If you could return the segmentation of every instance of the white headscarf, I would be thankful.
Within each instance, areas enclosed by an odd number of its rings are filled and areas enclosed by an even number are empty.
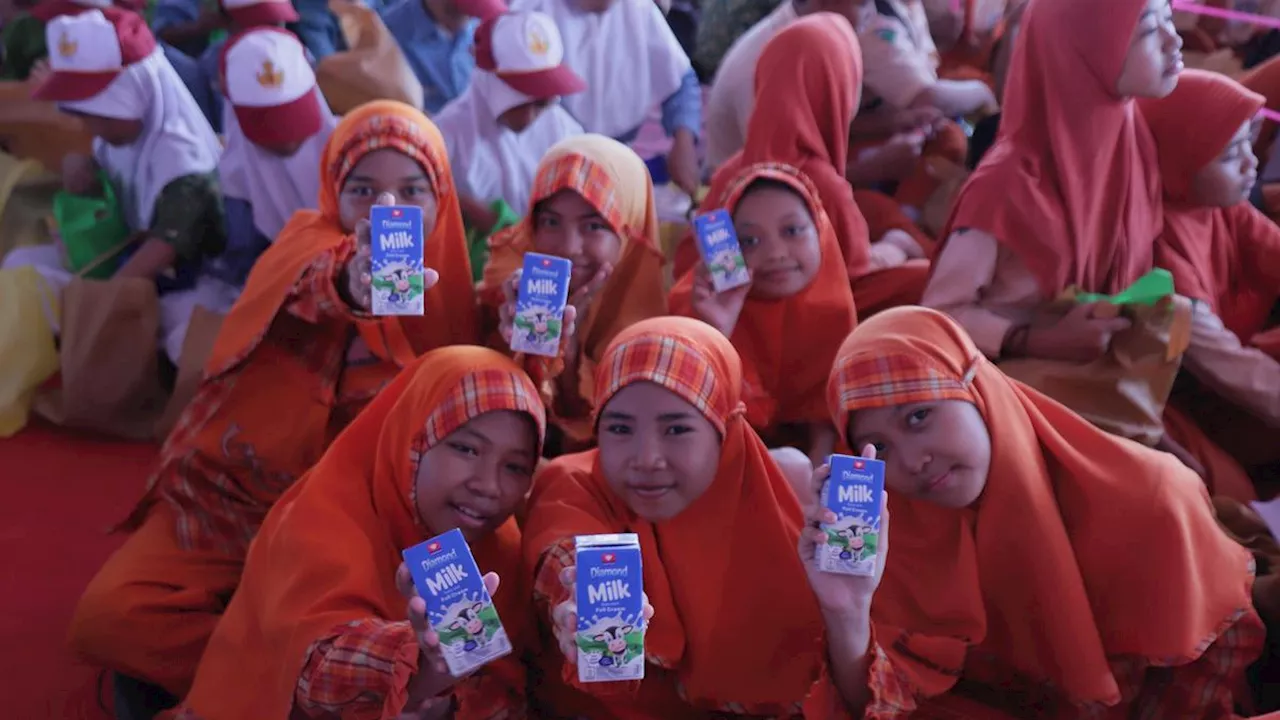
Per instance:
[[[512,11],[539,11],[553,18],[562,36],[565,49],[564,63],[585,80],[587,88],[584,92],[563,98],[564,106],[588,132],[618,138],[641,126],[649,112],[675,93],[692,65],[654,0],[615,0],[604,14],[580,11],[572,0],[518,0],[512,4]]]
[[[101,93],[87,100],[61,103],[63,109],[102,117],[143,121],[143,132],[134,143],[123,146],[113,146],[98,138],[93,139],[94,156],[100,166],[110,177],[122,200],[122,208],[131,230],[138,231],[148,228],[152,220],[155,202],[166,185],[179,177],[212,172],[216,167],[220,151],[218,140],[189,91],[158,47],[150,56],[127,67]]]
[[[497,123],[497,119],[503,112],[534,100],[513,89],[492,73],[476,70],[465,92],[449,104],[434,119],[448,147],[457,191],[484,203],[500,198],[521,216],[527,207],[538,164],[548,149],[564,138],[583,134],[583,127],[558,103],[548,106],[532,124],[519,134]]]
[[[327,102],[321,96],[322,128],[306,140],[292,156],[283,157],[265,150],[253,143],[244,135],[229,102],[224,103],[223,116],[225,148],[218,166],[222,191],[225,196],[245,200],[251,204],[255,228],[271,242],[297,210],[317,208],[320,179],[320,164],[324,146],[338,121],[332,114]]]

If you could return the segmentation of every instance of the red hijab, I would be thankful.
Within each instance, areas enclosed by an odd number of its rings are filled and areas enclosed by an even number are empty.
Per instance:
[[[1013,251],[1035,276],[1049,299],[1072,285],[1091,292],[1119,292],[1151,268],[1153,246],[1162,222],[1155,145],[1132,100],[1116,96],[1115,86],[1124,65],[1133,32],[1146,5],[1145,0],[1036,0],[1027,7],[1008,76],[1001,126],[997,141],[961,191],[943,238],[964,227],[988,232]]]

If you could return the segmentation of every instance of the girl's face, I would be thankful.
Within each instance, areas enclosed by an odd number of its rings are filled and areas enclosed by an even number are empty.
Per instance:
[[[552,103],[553,99],[542,99],[519,105],[507,110],[500,115],[497,120],[500,125],[516,133],[521,133],[535,122],[538,118]]]
[[[607,483],[632,511],[645,520],[660,521],[675,517],[703,494],[715,479],[720,452],[721,438],[713,425],[692,405],[659,385],[649,382],[636,382],[617,392],[605,406],[600,415],[598,430],[599,457]]]
[[[1224,152],[1214,161],[1202,168],[1193,176],[1191,195],[1195,205],[1211,207],[1230,207],[1248,200],[1256,180],[1258,164],[1252,148],[1253,121],[1246,121],[1237,131]]]
[[[860,449],[871,443],[886,466],[885,484],[891,491],[946,507],[963,509],[977,500],[985,487],[991,460],[991,439],[981,414],[973,404],[955,399],[863,410],[853,413],[849,421],[848,434],[851,446]]]
[[[1182,43],[1174,26],[1172,9],[1168,0],[1148,0],[1146,9],[1140,15],[1116,89],[1119,96],[1159,98],[1167,96],[1176,87],[1178,75],[1183,68],[1181,49]]]
[[[110,118],[86,114],[74,113],[82,120],[90,134],[113,146],[127,146],[133,144],[141,137],[144,127],[142,120]]]
[[[422,207],[424,233],[429,235],[436,223],[438,206],[425,171],[415,160],[393,149],[385,148],[368,153],[353,167],[342,184],[339,201],[340,220],[345,232],[352,233],[358,220],[367,219],[378,195],[384,192],[394,194],[397,204]]]
[[[617,265],[622,249],[621,240],[599,212],[579,194],[571,190],[562,190],[537,204],[534,210],[534,247],[536,252],[568,259],[573,263],[570,290],[576,289],[587,283],[604,264]]]
[[[500,409],[478,415],[446,437],[422,456],[415,479],[416,508],[422,521],[431,533],[439,534],[457,527],[469,541],[475,541],[496,529],[514,513],[528,493],[537,460],[536,430],[533,421],[524,413]]]
[[[780,187],[769,186],[747,191],[738,202],[733,214],[735,226],[747,265],[752,275],[752,296],[770,299],[785,298],[799,293],[812,282],[821,265],[821,252],[818,234],[813,218],[804,200],[794,192]]]

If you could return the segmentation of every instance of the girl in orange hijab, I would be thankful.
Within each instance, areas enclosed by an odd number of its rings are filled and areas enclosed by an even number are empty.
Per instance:
[[[1239,78],[1240,83],[1250,90],[1264,96],[1266,103],[1265,107],[1272,112],[1280,111],[1280,58],[1273,58],[1254,68]],[[1280,124],[1273,118],[1268,118],[1263,123],[1254,142],[1254,150],[1259,168],[1266,169],[1270,163],[1277,135],[1280,131]],[[1280,219],[1280,188],[1263,186],[1262,190],[1263,208],[1273,220]]]
[[[479,292],[487,315],[486,326],[500,328],[501,338],[493,338],[491,347],[509,347],[519,275],[525,253],[531,251],[566,258],[574,263],[561,357],[549,362],[543,357],[517,357],[542,390],[551,420],[547,456],[585,447],[591,442],[592,385],[596,363],[614,335],[635,322],[667,313],[658,223],[651,180],[643,161],[625,145],[600,135],[588,134],[561,141],[545,154],[537,171],[528,214],[520,224],[494,235]]]
[[[884,307],[918,300],[927,272],[923,246],[902,229],[912,226],[877,211],[875,227],[870,230],[859,206],[867,203],[900,217],[889,198],[857,195],[845,177],[849,156],[849,130],[860,101],[862,82],[862,58],[856,35],[845,18],[821,11],[801,18],[786,27],[767,44],[757,64],[754,105],[743,150],[726,161],[714,174],[704,210],[715,209],[743,168],[760,163],[787,163],[812,181],[834,229],[859,311],[865,315]],[[673,272],[678,279],[698,262],[695,241],[690,234],[677,250]]]
[[[793,445],[803,448],[816,464],[834,451],[836,437],[827,421],[824,392],[828,372],[840,343],[856,324],[857,315],[834,232],[813,184],[795,169],[785,165],[759,164],[742,168],[715,204],[731,211],[752,281],[747,285],[717,294],[704,264],[700,262],[677,281],[670,298],[672,313],[700,318],[729,337],[743,362],[746,417],[770,446]]]
[[[1172,272],[1178,292],[1195,300],[1191,340],[1181,367],[1195,377],[1202,391],[1180,398],[1182,408],[1195,411],[1196,423],[1243,452],[1250,464],[1264,464],[1280,458],[1274,447],[1274,433],[1280,426],[1280,360],[1249,344],[1252,337],[1262,328],[1280,292],[1280,229],[1247,201],[1257,175],[1257,161],[1250,147],[1255,118],[1265,99],[1223,75],[1190,70],[1184,72],[1177,89],[1165,99],[1144,101],[1140,106],[1158,145],[1165,200],[1164,229],[1156,250],[1156,265]],[[1209,442],[1184,415],[1176,423],[1184,448]],[[1243,477],[1237,489],[1214,487],[1215,494],[1226,494],[1244,502],[1254,499],[1251,484]]]
[[[477,327],[465,236],[443,141],[434,126],[418,111],[397,102],[381,101],[362,106],[344,118],[327,143],[319,170],[322,178],[318,211],[299,211],[254,266],[243,293],[223,323],[197,393],[163,446],[160,465],[144,497],[121,528],[133,533],[89,585],[72,621],[71,644],[87,660],[162,688],[175,699],[184,696],[207,640],[238,584],[246,551],[271,506],[321,455],[335,436],[397,372],[425,351],[445,345],[476,342]],[[421,205],[429,229],[425,259],[430,285],[424,317],[380,318],[369,315],[369,246],[367,217],[374,201]]]
[[[740,395],[742,367],[730,343],[718,330],[693,319],[668,317],[640,322],[617,336],[598,366],[596,387],[598,449],[553,460],[535,478],[524,535],[524,557],[533,575],[533,591],[544,640],[539,679],[532,683],[540,711],[549,717],[638,718],[705,718],[735,715],[820,719],[856,716],[861,697],[845,698],[838,688],[867,674],[866,664],[847,662],[846,607],[839,596],[827,605],[819,601],[795,552],[804,517],[783,467],[800,468],[798,482],[808,478],[810,463],[793,451],[780,466],[744,419]],[[579,684],[572,636],[576,628],[574,544],[575,535],[624,532],[640,536],[645,600],[645,677],[641,681]]]
[[[1219,530],[1200,478],[1168,455],[1107,434],[1048,398],[1000,373],[952,319],[925,308],[898,308],[869,319],[847,338],[831,376],[828,395],[834,422],[850,446],[883,459],[891,527],[886,566],[877,589],[861,578],[847,578],[846,593],[863,597],[862,627],[875,629],[868,652],[886,660],[869,675],[869,718],[1148,717],[1225,720],[1233,715],[1247,667],[1260,653],[1266,633],[1249,600],[1253,574],[1250,554]],[[800,556],[811,559],[823,516],[815,481],[806,494],[811,523]]]
[[[244,577],[224,618],[210,640],[182,717],[206,720],[274,720],[294,716],[393,718],[424,707],[453,708],[452,718],[480,720],[525,716],[525,682],[521,655],[527,630],[528,595],[520,589],[520,533],[512,516],[528,492],[543,435],[546,414],[528,377],[505,356],[482,347],[456,346],[432,351],[404,370],[339,437],[316,466],[276,504],[248,555]],[[457,681],[443,667],[438,638],[425,622],[425,609],[400,558],[400,551],[454,528],[462,530],[516,651]]]

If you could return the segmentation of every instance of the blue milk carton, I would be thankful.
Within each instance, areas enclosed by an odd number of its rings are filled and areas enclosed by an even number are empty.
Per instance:
[[[882,461],[844,455],[831,455],[829,459],[830,472],[821,492],[823,505],[838,516],[835,523],[821,525],[827,536],[826,542],[817,546],[815,559],[819,569],[826,572],[850,575],[873,576],[876,569],[881,517],[881,506],[884,489],[884,465]]]
[[[410,571],[419,595],[425,600],[427,619],[439,637],[441,652],[452,675],[460,677],[487,663],[510,653],[512,647],[489,594],[484,586],[481,573],[461,532],[455,529],[403,551],[403,558]]]
[[[405,206],[373,206],[370,216],[371,265],[371,309],[373,314],[383,316],[424,315],[424,242],[423,213],[421,207]]]
[[[511,348],[516,352],[556,357],[559,353],[563,327],[563,315],[567,304],[572,265],[568,259],[528,252],[524,256],[512,329]]]
[[[731,217],[728,211],[723,208],[695,217],[693,223],[698,248],[716,291],[721,292],[749,283],[750,277]]]
[[[637,680],[644,678],[644,636],[642,563],[638,537],[634,534],[605,534],[575,537],[576,577],[578,672],[580,682],[597,682]]]

